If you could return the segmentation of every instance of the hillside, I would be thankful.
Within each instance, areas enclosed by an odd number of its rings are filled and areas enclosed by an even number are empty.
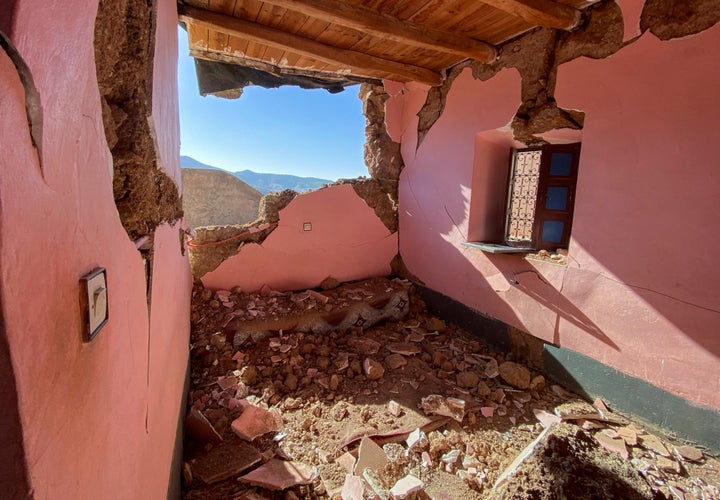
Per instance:
[[[333,182],[332,180],[310,177],[303,177],[286,174],[277,174],[259,173],[249,170],[230,173],[262,194],[290,189],[299,192],[303,192],[320,188],[323,185]],[[184,169],[198,169],[221,170],[217,167],[211,166],[198,161],[191,157],[185,156],[181,156],[181,167]]]
[[[259,201],[261,197],[261,193],[228,172],[218,169],[183,168],[182,172],[184,216],[190,227],[199,227],[211,225],[219,225],[240,224],[257,219]]]

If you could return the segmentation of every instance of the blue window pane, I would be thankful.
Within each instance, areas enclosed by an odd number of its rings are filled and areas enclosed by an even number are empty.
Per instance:
[[[560,221],[544,221],[543,223],[541,241],[549,243],[560,243],[562,240],[563,231],[564,227],[564,222]]]
[[[547,194],[545,208],[553,210],[565,210],[567,207],[567,202],[569,187],[564,187],[552,186],[547,188]]]
[[[573,153],[556,152],[552,153],[550,169],[550,176],[559,176],[566,177],[571,175]]]

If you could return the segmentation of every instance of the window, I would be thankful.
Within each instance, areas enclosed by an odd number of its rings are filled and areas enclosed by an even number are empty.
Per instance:
[[[512,150],[507,187],[503,240],[502,244],[478,243],[467,243],[470,245],[492,253],[519,253],[540,250],[553,250],[567,247],[570,239],[580,147],[580,143],[572,144],[550,145]]]

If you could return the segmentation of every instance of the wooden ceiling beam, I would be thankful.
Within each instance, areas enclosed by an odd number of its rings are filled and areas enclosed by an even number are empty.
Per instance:
[[[292,52],[324,62],[348,68],[359,76],[378,78],[374,73],[384,73],[391,79],[402,81],[416,81],[435,86],[442,83],[442,77],[440,73],[432,70],[385,59],[354,51],[326,45],[316,41],[250,21],[219,13],[184,5],[178,5],[179,21],[233,36]]]
[[[335,0],[262,0],[267,4],[285,8],[302,14],[390,40],[408,45],[452,54],[486,63],[494,60],[497,54],[495,48],[488,43],[452,33],[424,28],[360,5],[355,5]]]
[[[576,27],[579,23],[581,19],[581,14],[580,10],[574,8],[551,0],[480,0],[484,3],[510,14],[518,17],[534,25],[565,30],[570,30]]]

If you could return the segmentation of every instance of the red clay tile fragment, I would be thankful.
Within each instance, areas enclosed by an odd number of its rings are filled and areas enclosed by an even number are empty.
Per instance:
[[[272,459],[265,464],[238,479],[242,482],[276,491],[284,490],[291,487],[309,484],[315,479],[315,471],[309,466],[299,462],[285,461],[276,459]]]
[[[217,432],[212,425],[202,413],[197,408],[191,408],[184,422],[185,432],[190,436],[201,441],[211,443],[219,443],[224,440]]]
[[[241,438],[247,441],[251,441],[260,436],[270,432],[276,432],[282,430],[282,418],[276,412],[272,412],[251,404],[246,404],[242,415],[232,422],[231,427],[234,433]]]

